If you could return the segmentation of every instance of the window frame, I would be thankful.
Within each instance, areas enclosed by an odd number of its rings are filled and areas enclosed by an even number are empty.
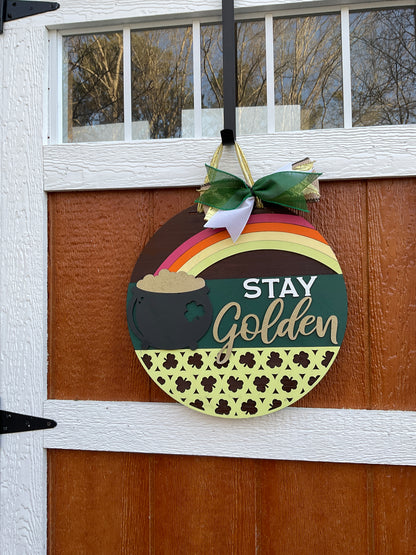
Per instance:
[[[201,138],[201,78],[199,38],[201,24],[219,22],[220,16],[217,10],[209,14],[205,12],[176,17],[172,14],[139,20],[135,19],[122,24],[80,26],[76,25],[62,26],[49,32],[50,75],[49,92],[49,127],[44,149],[45,159],[45,191],[143,188],[144,187],[198,186],[204,178],[203,167],[215,149],[219,139]],[[288,2],[263,2],[260,11],[253,12],[255,1],[236,2],[236,20],[264,19],[265,23],[268,134],[237,137],[246,154],[254,176],[274,171],[284,162],[310,156],[317,160],[316,169],[323,173],[322,179],[352,179],[416,175],[414,164],[416,124],[361,127],[352,127],[349,14],[350,10],[416,6],[415,0],[403,0],[398,7],[392,2],[354,2],[347,5],[343,2],[338,5],[312,0],[303,0],[287,8]],[[276,132],[274,128],[274,71],[273,48],[273,17],[340,13],[341,26],[344,126],[339,128]],[[190,24],[193,28],[193,50],[195,138],[132,140],[130,49],[130,31],[140,29],[181,26]],[[124,107],[125,111],[124,140],[119,142],[62,143],[62,37],[68,35],[118,30],[123,32],[124,56]],[[167,159],[165,151],[171,151],[177,159],[174,172],[168,161],[164,172],[158,163],[152,165],[152,160]],[[138,168],[134,162],[140,150],[142,182],[137,183]],[[73,170],[68,162],[75,160],[75,169],[81,165],[87,168],[81,180],[78,169]],[[238,10],[238,4],[251,4],[243,9]],[[117,174],[117,183],[111,178],[114,170]],[[192,151],[195,160],[188,160]]]

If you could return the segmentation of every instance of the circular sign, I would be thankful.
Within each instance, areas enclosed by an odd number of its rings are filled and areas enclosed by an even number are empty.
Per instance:
[[[127,316],[131,338],[137,355],[148,374],[165,392],[179,402],[204,414],[232,418],[241,418],[265,415],[293,404],[315,387],[328,371],[337,356],[345,331],[347,316],[347,301],[345,285],[341,269],[333,251],[319,232],[303,218],[292,214],[255,210],[239,238],[234,244],[226,230],[203,229],[203,216],[191,207],[168,221],[151,239],[139,257],[133,272],[127,295]]]

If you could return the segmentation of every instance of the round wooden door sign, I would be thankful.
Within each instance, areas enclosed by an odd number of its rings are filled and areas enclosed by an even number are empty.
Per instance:
[[[244,418],[269,414],[296,402],[320,382],[335,360],[344,335],[347,317],[347,300],[344,279],[335,255],[321,234],[303,218],[292,214],[255,210],[238,240],[233,243],[226,230],[203,229],[203,216],[191,207],[168,221],[151,239],[139,257],[133,272],[127,298],[127,316],[130,334],[137,356],[152,379],[168,394],[182,404],[208,415],[231,418]]]

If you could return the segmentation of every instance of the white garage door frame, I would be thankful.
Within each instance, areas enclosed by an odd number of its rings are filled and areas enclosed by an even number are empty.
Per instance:
[[[1,252],[0,389],[2,409],[53,418],[59,422],[55,430],[2,436],[0,447],[1,492],[0,529],[3,554],[36,554],[46,552],[47,448],[105,450],[367,463],[415,465],[416,412],[290,408],[261,419],[233,422],[204,417],[178,405],[151,403],[115,403],[47,400],[47,191],[139,187],[137,165],[139,160],[143,187],[197,185],[203,177],[203,164],[216,145],[217,140],[205,139],[112,144],[48,145],[48,88],[55,75],[49,75],[49,41],[55,34],[49,30],[118,22],[181,17],[198,9],[196,16],[220,13],[220,0],[158,2],[129,0],[96,0],[86,3],[79,0],[64,0],[58,12],[6,24],[0,40],[1,88],[1,170],[0,174]],[[416,126],[374,128],[326,130],[243,138],[240,142],[250,160],[255,160],[253,174],[263,174],[276,168],[275,160],[297,159],[306,152],[318,160],[327,179],[415,175]],[[305,0],[300,2],[236,0],[236,9],[241,11],[300,7],[315,9],[330,3]],[[172,182],[171,174],[182,176],[179,182]]]

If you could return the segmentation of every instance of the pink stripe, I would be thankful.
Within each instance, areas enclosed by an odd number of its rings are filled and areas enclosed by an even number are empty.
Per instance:
[[[167,269],[183,254],[192,247],[201,241],[224,230],[223,228],[215,229],[206,228],[201,231],[184,242],[171,253],[158,268],[155,273],[156,276],[162,269]],[[301,217],[293,215],[267,213],[269,214],[257,214],[250,216],[250,217],[247,223],[265,223],[269,222],[274,223],[283,223],[297,225],[314,229],[314,226]]]
[[[201,231],[187,240],[174,250],[164,261],[158,268],[155,273],[156,276],[159,273],[161,269],[168,269],[179,257],[196,244],[205,239],[224,230],[222,229],[212,229],[206,228]]]

